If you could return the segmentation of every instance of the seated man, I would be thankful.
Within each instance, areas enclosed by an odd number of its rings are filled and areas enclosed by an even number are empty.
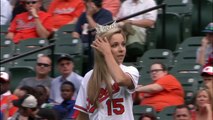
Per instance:
[[[50,36],[52,29],[52,24],[51,15],[40,10],[42,0],[26,0],[25,2],[25,6],[27,10],[28,11],[17,15],[11,23],[10,27],[9,28],[9,33],[7,34],[7,38],[13,40],[15,44],[16,43],[19,43],[19,41],[30,38],[36,38],[38,37],[43,38],[47,38]]]
[[[34,88],[38,85],[42,85],[48,88],[50,88],[52,79],[49,75],[49,74],[51,71],[51,66],[52,62],[50,58],[47,56],[43,55],[43,56],[38,57],[37,62],[35,67],[36,75],[35,77],[31,77],[25,78],[20,82],[18,88],[20,88],[22,86],[29,86]]]
[[[51,15],[52,13],[53,19],[54,29],[55,31],[64,25],[69,24],[75,24],[81,14],[84,10],[84,4],[82,0],[54,0],[50,5],[48,11]]]
[[[163,108],[170,106],[180,105],[184,103],[184,92],[182,87],[180,83],[174,76],[170,75],[166,69],[165,65],[161,63],[155,63],[151,65],[150,70],[150,74],[153,81],[153,83],[148,85],[142,86],[144,85],[139,85],[136,89],[136,91],[141,92],[140,96],[141,100],[141,105],[149,105],[155,108],[158,112],[162,110],[163,110]]]
[[[207,63],[208,57],[212,56],[213,54],[213,22],[211,23],[209,23],[203,31],[205,34],[206,32],[206,36],[202,39],[201,44],[201,45],[197,50],[196,62],[202,65],[205,65]]]
[[[127,48],[127,56],[131,57],[132,61],[135,61],[137,57],[141,56],[142,55],[144,51],[144,47],[146,40],[146,28],[150,28],[153,27],[157,18],[157,10],[153,10],[153,11],[148,12],[131,18],[119,24],[124,27],[124,30],[128,32],[127,43],[126,42]],[[156,4],[154,0],[127,0],[123,2],[119,11],[117,15],[117,19],[122,18],[136,13],[142,11],[156,6]]]

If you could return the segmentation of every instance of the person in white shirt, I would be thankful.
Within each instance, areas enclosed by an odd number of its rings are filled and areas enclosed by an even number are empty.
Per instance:
[[[139,72],[135,67],[131,66],[126,66],[122,64],[126,53],[126,49],[125,46],[126,42],[125,35],[119,27],[114,23],[108,26],[104,26],[98,25],[97,30],[96,38],[91,45],[94,50],[94,68],[90,71],[84,76],[82,84],[80,88],[74,108],[80,111],[79,115],[77,120],[89,120],[87,119],[94,120],[134,120],[132,109],[133,104],[132,95],[138,83],[139,76]]]

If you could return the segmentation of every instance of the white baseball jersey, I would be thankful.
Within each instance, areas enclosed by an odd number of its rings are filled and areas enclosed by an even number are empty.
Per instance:
[[[83,81],[76,100],[75,106],[74,108],[89,115],[90,120],[134,120],[132,109],[133,104],[132,95],[132,93],[136,90],[134,89],[131,90],[124,86],[118,86],[118,84],[113,81],[112,83],[113,85],[113,95],[112,100],[110,100],[106,86],[104,83],[102,84],[98,99],[100,104],[99,108],[96,108],[88,102],[87,91],[88,82],[91,76],[93,71],[91,70],[84,76]],[[134,85],[136,87],[138,83],[139,76],[139,72],[138,71],[135,67],[131,66],[128,67],[123,65],[120,65],[121,69],[131,77]]]

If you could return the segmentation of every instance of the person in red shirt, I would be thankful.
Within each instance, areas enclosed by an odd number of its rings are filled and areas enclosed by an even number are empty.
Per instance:
[[[75,22],[79,19],[78,18],[85,9],[85,8],[84,4],[82,0],[54,0],[50,5],[48,9],[48,13],[49,13],[53,16],[54,26],[54,31],[56,31],[56,30],[64,25],[68,24],[72,24],[77,23]]]
[[[7,34],[7,38],[10,39],[11,39],[15,42],[13,43],[19,43],[19,41],[24,40],[30,38],[38,38],[36,37],[44,38],[48,38],[50,35],[52,31],[52,24],[51,15],[40,10],[42,0],[26,0],[25,2],[25,6],[27,10],[28,11],[17,15],[11,23],[9,29],[9,33]]]
[[[164,64],[160,63],[155,63],[151,65],[150,72],[151,77],[154,82],[151,84],[143,86],[144,85],[139,85],[136,89],[136,91],[141,92],[141,105],[149,105],[154,107],[158,112],[162,110],[166,107],[171,106],[180,105],[184,103],[184,91],[181,85],[177,79],[173,76],[169,74],[168,73]]]
[[[18,109],[18,108],[13,106],[12,103],[12,101],[18,99],[18,97],[14,95],[13,96],[9,90],[9,85],[10,81],[9,76],[6,72],[0,72],[0,87],[1,85],[0,90],[0,105],[1,111],[3,114],[5,118],[6,118],[10,117],[14,115]]]

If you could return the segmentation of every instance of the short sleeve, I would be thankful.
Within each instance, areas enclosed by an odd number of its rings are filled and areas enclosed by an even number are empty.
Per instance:
[[[135,67],[131,66],[130,66],[128,67],[127,67],[124,69],[123,70],[125,73],[129,75],[132,79],[133,85],[134,83],[134,88],[136,88],[138,84],[139,77],[139,73],[137,69]],[[135,89],[129,90],[128,88],[128,92],[130,92],[131,93],[135,91]]]
[[[177,79],[171,75],[168,75],[164,77],[158,80],[156,80],[158,81],[154,83],[161,85],[165,90],[170,91],[175,89],[179,89],[180,85],[181,84],[179,84]]]

